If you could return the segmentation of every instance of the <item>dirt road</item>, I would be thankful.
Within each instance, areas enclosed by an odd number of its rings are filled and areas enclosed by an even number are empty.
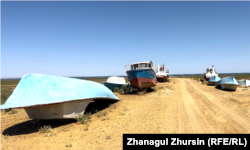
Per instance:
[[[42,126],[50,124],[52,128],[51,134],[45,135],[38,132],[39,127],[32,127],[34,121],[30,120],[23,109],[17,109],[18,113],[13,115],[1,114],[1,147],[3,150],[8,149],[82,149],[122,149],[122,137],[123,133],[250,133],[250,89],[238,88],[236,92],[218,90],[213,86],[208,86],[191,79],[177,79],[172,79],[170,83],[159,83],[157,87],[157,91],[150,92],[144,95],[128,94],[116,94],[121,100],[109,107],[92,115],[92,121],[88,125],[79,124],[73,121],[51,121],[41,122]],[[90,105],[87,110],[100,110],[98,106]],[[97,116],[106,111],[108,116]]]

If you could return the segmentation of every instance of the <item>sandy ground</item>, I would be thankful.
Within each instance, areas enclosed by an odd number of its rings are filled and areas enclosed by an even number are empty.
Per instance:
[[[250,133],[250,89],[239,88],[234,92],[217,89],[213,86],[208,86],[191,79],[172,79],[170,83],[159,83],[157,91],[150,92],[144,95],[128,94],[130,95],[119,94],[115,94],[122,100],[92,115],[91,121],[88,126],[78,123],[73,120],[67,121],[49,120],[51,121],[42,121],[40,125],[51,125],[52,129],[51,133],[46,135],[38,131],[39,127],[33,126],[34,120],[30,120],[23,109],[17,109],[18,113],[10,115],[1,113],[1,150],[10,149],[76,149],[100,150],[117,149],[122,149],[122,141],[123,133]],[[105,111],[109,114],[105,117],[97,117],[97,114]],[[100,109],[90,105],[89,110]]]

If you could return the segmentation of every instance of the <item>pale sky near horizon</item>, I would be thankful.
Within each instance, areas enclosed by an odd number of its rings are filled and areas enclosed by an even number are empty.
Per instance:
[[[104,2],[96,1],[91,2],[87,1],[42,1],[38,2],[32,1],[1,1],[1,78],[20,77],[29,73],[35,73],[62,76],[99,76],[126,75],[124,66],[131,63],[153,60],[154,65],[164,63],[170,74],[200,74],[205,72],[206,68],[214,66],[217,72],[222,73],[237,73],[246,72],[250,73],[250,1],[226,1],[222,2],[212,1],[189,1],[185,2],[181,1],[162,1],[158,2],[148,1],[140,1],[136,2],[132,1],[122,2],[108,1]]]

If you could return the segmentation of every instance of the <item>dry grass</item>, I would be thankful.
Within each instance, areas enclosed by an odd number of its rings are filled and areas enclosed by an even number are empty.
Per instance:
[[[91,114],[89,113],[87,114],[82,114],[84,115],[80,114],[76,117],[77,122],[81,123],[82,124],[86,124],[91,121]]]

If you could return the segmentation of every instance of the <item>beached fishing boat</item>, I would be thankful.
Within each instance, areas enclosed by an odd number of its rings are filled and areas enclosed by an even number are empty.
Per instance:
[[[209,81],[208,81],[210,85],[216,85],[216,84],[221,78],[217,76],[211,76],[213,77],[209,78]]]
[[[52,76],[48,75],[36,74],[27,74],[22,78],[13,92],[7,100],[3,105],[1,105],[0,109],[19,108],[24,108],[28,115],[32,119],[68,119],[77,117],[79,114],[83,114],[87,106],[92,100],[97,99],[119,100],[108,88],[101,84],[96,82],[78,79],[65,77]]]
[[[162,65],[155,66],[155,69],[157,80],[161,82],[165,82],[168,81],[169,75],[169,70],[166,69],[164,64]]]
[[[221,89],[226,90],[233,90],[235,91],[239,85],[235,78],[232,76],[227,77],[223,78],[216,83],[216,87],[221,87]]]
[[[245,87],[246,87],[250,86],[250,80],[243,79],[241,80],[237,80],[237,82],[238,82],[240,86]]]
[[[209,66],[206,70],[206,73],[202,74],[204,75],[204,80],[208,81],[210,77],[211,78],[213,76],[218,76],[218,73],[216,72],[214,67],[213,66],[212,64],[212,68],[209,68]]]
[[[106,80],[108,81],[103,81],[104,85],[112,91],[114,91],[114,90],[116,87],[121,88],[121,86],[125,85],[128,86],[128,82],[127,84],[126,81],[124,77],[121,77],[113,76],[111,77],[110,77]]]
[[[130,64],[125,66],[126,71],[128,78],[130,82],[130,86],[137,89],[141,90],[146,88],[150,88],[155,86],[157,85],[156,74],[153,68],[153,64],[151,60],[150,62],[142,62]],[[127,66],[130,66],[130,69],[127,68]]]

